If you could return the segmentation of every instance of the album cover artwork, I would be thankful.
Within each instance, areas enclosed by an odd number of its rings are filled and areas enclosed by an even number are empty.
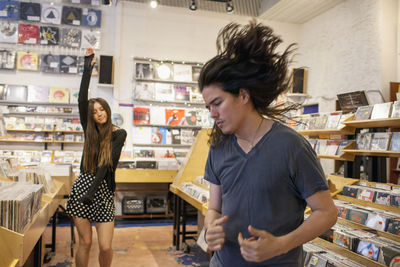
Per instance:
[[[101,37],[100,31],[94,31],[90,29],[83,29],[82,32],[81,44],[81,48],[87,49],[86,48],[100,49],[100,35]]]
[[[77,59],[77,63],[78,73],[81,74],[83,73],[84,67],[84,57],[82,56],[78,56]],[[92,72],[92,76],[94,76],[98,75],[98,57],[93,67]]]
[[[73,28],[62,28],[62,35],[61,33],[62,39],[62,45],[67,47],[78,48],[80,47],[81,43],[81,30]]]
[[[382,246],[381,249],[380,256],[381,254],[379,262],[386,265],[386,266],[393,267],[400,267],[400,250],[398,246]]]
[[[380,248],[379,246],[375,244],[370,241],[362,240],[360,240],[359,244],[358,244],[356,252],[364,256],[374,260],[377,261],[378,259]]]
[[[371,212],[370,214],[369,212],[367,219],[365,223],[365,225],[371,228],[383,231],[386,229],[388,218],[381,215],[381,214],[373,212]]]
[[[186,124],[185,115],[185,110],[183,109],[168,109],[168,107],[165,111],[165,124],[168,125],[184,125]]]
[[[345,185],[345,187],[344,185],[341,193],[342,195],[354,198],[358,198],[358,196],[360,192],[360,188],[358,187],[349,186]]]
[[[155,99],[159,101],[174,101],[174,92],[172,87],[171,84],[161,83],[156,83],[155,86]]]
[[[392,134],[390,148],[391,151],[400,151],[400,132],[393,132]]]
[[[3,21],[4,22],[0,22],[0,43],[14,43],[14,44],[18,42],[18,23],[9,22]]]
[[[359,223],[365,225],[365,222],[368,216],[368,213],[365,211],[364,211],[357,209],[349,209],[347,213],[347,215],[346,219],[350,220],[351,221]]]
[[[324,129],[326,125],[326,124],[329,114],[325,113],[321,113],[320,115],[319,113],[319,117],[318,115],[315,122],[315,129]]]
[[[29,21],[40,22],[41,16],[41,7],[40,3],[25,2],[21,2],[20,5],[20,19],[22,20]]]
[[[85,8],[84,10],[83,8],[82,19],[82,24],[83,26],[96,27],[101,27],[101,17],[102,13],[101,10],[98,10],[89,8]]]
[[[371,119],[377,119],[388,118],[390,115],[392,104],[392,102],[386,102],[388,103],[383,103],[375,104],[373,107],[373,109],[371,115]]]
[[[172,128],[173,129],[169,129],[171,136],[171,144],[176,144],[180,145],[181,143],[181,133],[180,129],[176,129]]]
[[[395,218],[392,218],[388,219],[388,225],[386,231],[397,236],[400,235],[400,220]]]
[[[20,18],[20,5],[19,1],[0,1],[0,19],[6,19],[15,20],[19,20]]]
[[[358,133],[356,139],[356,148],[360,150],[369,150],[370,148],[372,137],[372,133]]]
[[[198,120],[197,115],[197,111],[195,110],[186,110],[185,113],[186,124],[190,126],[197,126],[197,122]]]
[[[28,85],[27,94],[27,102],[38,102],[47,103],[49,99],[49,87],[44,86],[40,86]]]
[[[59,43],[59,28],[55,27],[45,26],[40,26],[40,31],[39,35],[40,41],[38,42],[42,45],[58,45]]]
[[[136,148],[134,150],[134,157],[137,158],[154,158],[155,156],[154,150],[152,149]]]
[[[26,102],[27,98],[27,87],[24,85],[12,85],[8,84],[6,88],[6,100],[9,101],[13,101]]]
[[[362,188],[361,187],[360,192],[357,198],[364,201],[373,202],[375,199],[375,191],[371,189],[366,188]]]
[[[368,120],[370,117],[373,107],[374,106],[360,106],[362,107],[358,107],[357,109],[353,120]]]
[[[134,117],[133,124],[150,124],[150,109],[146,107],[134,107],[133,109],[133,113]]]
[[[17,56],[17,68],[18,70],[22,70],[37,71],[38,69],[38,64],[39,60],[38,57],[38,53],[18,51]]]
[[[181,144],[184,145],[192,145],[193,143],[194,138],[194,134],[193,130],[189,129],[181,129]]]
[[[135,69],[136,71],[136,78],[141,79],[153,79],[154,77],[154,72],[153,65],[150,63],[136,63]]]
[[[155,106],[154,105],[150,107],[150,123],[156,125],[165,125],[165,107]]]
[[[44,54],[40,56],[40,71],[48,73],[59,73],[60,71],[60,55]]]
[[[391,133],[387,132],[378,132],[373,134],[371,142],[370,150],[382,151],[386,151],[388,149]]]
[[[189,101],[190,99],[190,87],[189,87],[185,85],[175,85],[177,84],[173,85],[175,97],[176,102],[177,101]]]
[[[195,87],[191,87],[190,90],[190,101],[196,103],[200,103],[204,102],[202,95],[199,88],[196,85]]]
[[[391,198],[390,192],[382,191],[378,191],[376,194],[375,204],[376,203],[378,204],[390,206],[390,196]]]
[[[350,143],[353,141],[351,140],[342,140],[339,145],[336,155],[340,155],[343,154],[342,150]]]
[[[198,81],[202,67],[198,66],[192,66],[192,81],[194,82],[198,82]]]
[[[62,24],[70,25],[79,26],[81,25],[82,15],[82,9],[80,8],[67,6],[63,6],[62,11],[62,20],[61,18]]]
[[[16,51],[2,50],[0,50],[0,69],[5,69],[12,70],[16,68]]]
[[[338,128],[339,120],[340,122],[341,113],[332,113],[328,115],[327,121],[325,127],[325,129],[336,129]]]
[[[393,103],[391,117],[394,118],[399,118],[400,116],[400,100],[398,101],[394,101]]]
[[[167,129],[162,127],[152,127],[151,142],[153,144],[166,144]]]
[[[60,58],[60,72],[63,73],[77,74],[77,56],[61,55]]]
[[[192,81],[192,66],[190,65],[178,64],[174,64],[173,66],[174,80],[177,81],[185,81],[189,82]]]
[[[70,98],[69,103],[73,104],[78,103],[79,89],[75,88],[70,88],[69,91]],[[115,114],[117,114],[116,112]]]
[[[48,3],[44,3],[42,4],[41,17],[41,21],[42,23],[53,24],[57,25],[61,24],[61,18],[62,10],[62,6],[47,4]]]
[[[173,69],[172,64],[166,63],[153,63],[154,74],[154,78],[156,79],[163,80],[172,80],[173,78]]]
[[[346,249],[352,250],[353,246],[354,238],[355,237],[351,236],[345,232],[339,231],[335,231],[333,237],[333,243],[334,243],[341,247],[348,248]]]
[[[39,34],[39,27],[35,25],[21,24],[19,24],[18,43],[29,44],[38,44]]]
[[[398,194],[392,193],[391,196],[391,201],[390,205],[396,207],[400,207],[400,195]]]
[[[151,144],[151,127],[133,127],[132,132],[132,140],[133,144]]]
[[[49,103],[69,103],[69,93],[68,89],[64,88],[50,87],[49,92]]]
[[[154,100],[154,83],[141,82],[137,82],[135,86],[134,93],[134,98],[140,100]]]
[[[337,151],[341,141],[339,140],[329,140],[327,141],[327,145],[326,152],[325,150],[326,155],[336,155]]]

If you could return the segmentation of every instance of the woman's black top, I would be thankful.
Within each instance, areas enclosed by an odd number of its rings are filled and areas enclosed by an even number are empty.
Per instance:
[[[94,182],[86,195],[89,199],[93,199],[94,195],[102,181],[106,179],[109,189],[113,192],[115,191],[115,171],[120,157],[121,151],[125,141],[127,134],[124,129],[118,129],[112,132],[111,156],[113,165],[111,170],[108,165],[104,165],[97,167],[95,174],[95,178]],[[93,58],[94,54],[89,56],[85,56],[84,65],[84,69],[79,92],[78,103],[81,124],[85,133],[87,128],[88,116],[92,116],[92,114],[89,114],[88,107],[88,90],[93,66],[90,64]],[[83,165],[83,153],[82,156],[80,168],[81,172],[84,172]]]

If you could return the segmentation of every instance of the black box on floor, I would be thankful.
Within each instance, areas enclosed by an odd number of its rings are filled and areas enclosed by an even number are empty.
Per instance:
[[[135,214],[143,214],[145,211],[145,201],[144,197],[138,196],[124,196],[122,202],[122,214],[126,215]]]
[[[149,213],[166,213],[167,211],[167,198],[166,194],[162,195],[150,195],[146,197],[146,212]]]

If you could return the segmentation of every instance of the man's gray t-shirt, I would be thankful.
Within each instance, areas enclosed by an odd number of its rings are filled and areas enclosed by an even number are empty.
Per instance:
[[[228,267],[241,266],[301,266],[302,256],[302,247],[296,248],[283,255],[278,256],[262,263],[252,263],[245,261],[241,255],[237,239],[240,231],[246,239],[250,237],[248,226],[267,231],[276,236],[284,235],[294,230],[302,224],[304,216],[304,211],[307,204],[305,199],[319,191],[329,189],[321,166],[314,151],[306,139],[292,129],[278,122],[274,122],[270,131],[266,133],[251,151],[246,154],[238,145],[235,135],[230,135],[221,145],[211,148],[207,160],[204,178],[214,184],[221,186],[222,198],[222,216],[228,215],[228,221],[223,225],[226,236],[226,240],[222,249],[214,254],[220,264]]]

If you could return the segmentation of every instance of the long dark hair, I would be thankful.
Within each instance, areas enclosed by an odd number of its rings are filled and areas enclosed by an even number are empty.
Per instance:
[[[231,23],[224,27],[219,33],[217,39],[217,55],[206,63],[202,69],[199,79],[199,86],[201,93],[205,87],[212,85],[218,85],[225,91],[238,96],[241,88],[248,91],[254,107],[260,115],[266,116],[281,121],[287,118],[287,113],[291,110],[297,109],[300,105],[294,104],[288,105],[284,103],[277,105],[270,105],[278,96],[289,88],[290,80],[287,74],[288,66],[291,62],[291,56],[295,49],[296,44],[289,45],[281,55],[274,50],[282,43],[281,38],[273,33],[273,30],[269,27],[252,20],[248,25],[240,25],[236,23]],[[209,143],[214,146],[220,144],[226,137],[219,128],[214,124],[210,137]]]
[[[83,155],[83,167],[86,172],[94,173],[97,167],[103,165],[107,165],[110,167],[112,166],[111,153],[112,133],[113,127],[111,115],[111,111],[110,107],[106,101],[102,98],[93,98],[89,100],[88,111],[87,129],[86,129],[84,146]],[[94,104],[97,102],[103,107],[107,114],[107,121],[102,125],[98,126],[94,120],[93,117]]]

